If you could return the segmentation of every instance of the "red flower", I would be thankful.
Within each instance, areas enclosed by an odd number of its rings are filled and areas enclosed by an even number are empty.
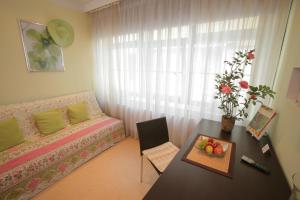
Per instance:
[[[247,59],[250,60],[254,59],[255,57],[253,53],[253,51],[251,51],[247,53]]]
[[[51,160],[53,163],[54,160],[54,156],[52,156],[48,158],[50,162]]]
[[[219,87],[220,92],[225,85],[223,84],[222,83]]]
[[[37,179],[33,179],[28,183],[27,188],[33,191],[34,189],[35,191],[35,188],[39,185],[40,181],[40,180]]]
[[[251,95],[250,99],[255,100],[257,99],[256,95]]]
[[[249,87],[249,85],[247,81],[243,81],[243,80],[239,82],[241,88],[246,89],[250,88]]]
[[[88,156],[88,152],[86,151],[84,151],[80,153],[80,155],[82,158],[86,158]]]
[[[222,86],[221,91],[221,92],[225,94],[229,94],[233,91],[232,90],[229,86]]]
[[[62,173],[66,170],[67,166],[66,164],[61,164],[58,168],[61,173]]]

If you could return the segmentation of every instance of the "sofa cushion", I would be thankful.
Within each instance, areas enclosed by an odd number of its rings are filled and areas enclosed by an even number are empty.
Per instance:
[[[89,119],[89,115],[87,111],[87,109],[86,102],[79,102],[81,103],[73,104],[68,106],[67,114],[71,124],[76,124],[85,121]]]
[[[65,123],[63,118],[62,113],[59,109],[54,109],[56,110],[52,110],[44,112],[33,114],[34,119],[39,130],[41,134],[46,135],[48,135],[56,132],[64,128],[65,128]]]
[[[18,126],[17,121],[15,118],[10,118],[12,119],[8,119],[0,121],[0,152],[14,146],[24,142],[24,140],[23,135],[22,135]]]
[[[32,136],[36,135],[39,131],[35,124],[35,122],[32,116],[35,113],[47,111],[51,109],[61,109],[63,112],[63,116],[66,124],[70,124],[67,115],[67,105],[78,103],[83,101],[87,102],[87,108],[90,118],[92,119],[100,115],[104,115],[102,111],[98,105],[94,92],[83,92],[79,93],[47,99],[46,99],[23,103],[7,105],[0,105],[0,120],[5,119],[11,118],[15,117],[17,120],[22,133],[25,137]]]

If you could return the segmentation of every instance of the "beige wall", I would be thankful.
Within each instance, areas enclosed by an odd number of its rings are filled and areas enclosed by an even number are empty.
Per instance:
[[[0,96],[0,105],[49,97],[92,89],[92,55],[90,22],[90,18],[86,14],[73,11],[63,7],[58,6],[45,0],[1,0],[0,5]],[[22,19],[42,23],[44,24],[54,18],[59,18],[67,21],[73,26],[75,34],[75,40],[72,45],[63,49],[66,72],[28,72],[25,61],[18,23],[17,19]]]
[[[300,107],[286,99],[288,84],[293,67],[300,67],[300,0],[294,0],[292,11],[288,24],[288,28],[285,40],[276,81],[275,89],[277,94],[273,105],[278,112],[278,114],[271,136],[272,141],[282,166],[286,175],[291,182],[291,175],[297,171],[300,173]]]

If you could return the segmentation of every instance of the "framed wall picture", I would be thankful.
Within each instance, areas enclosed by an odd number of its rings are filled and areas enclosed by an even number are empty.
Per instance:
[[[263,136],[265,132],[267,127],[276,114],[276,112],[272,109],[264,105],[262,105],[253,118],[250,122],[248,126],[246,127],[247,131],[248,131],[258,140]]]
[[[56,45],[50,36],[45,25],[31,22],[23,20],[19,20],[19,23],[22,41],[27,67],[29,71],[37,72],[56,71],[65,71],[64,65],[62,48]]]

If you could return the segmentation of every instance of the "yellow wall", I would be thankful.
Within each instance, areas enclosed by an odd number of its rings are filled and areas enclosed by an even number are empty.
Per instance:
[[[288,85],[292,70],[295,67],[300,67],[300,0],[294,0],[291,15],[288,23],[288,27],[281,58],[280,59],[279,70],[277,76],[275,88],[277,94],[273,105],[278,113],[277,119],[275,121],[271,137],[274,146],[284,171],[290,182],[291,182],[291,175],[297,171],[300,173],[300,107],[286,99]]]
[[[62,95],[92,89],[92,66],[91,27],[89,15],[77,12],[57,5],[44,0],[1,0],[0,3],[0,90],[0,104],[7,104],[24,101]],[[54,18],[59,18],[67,21],[73,26],[75,34],[75,40],[72,45],[63,49],[64,60],[66,72],[28,72],[25,61],[18,23],[17,19],[22,19],[37,22],[44,24]]]

